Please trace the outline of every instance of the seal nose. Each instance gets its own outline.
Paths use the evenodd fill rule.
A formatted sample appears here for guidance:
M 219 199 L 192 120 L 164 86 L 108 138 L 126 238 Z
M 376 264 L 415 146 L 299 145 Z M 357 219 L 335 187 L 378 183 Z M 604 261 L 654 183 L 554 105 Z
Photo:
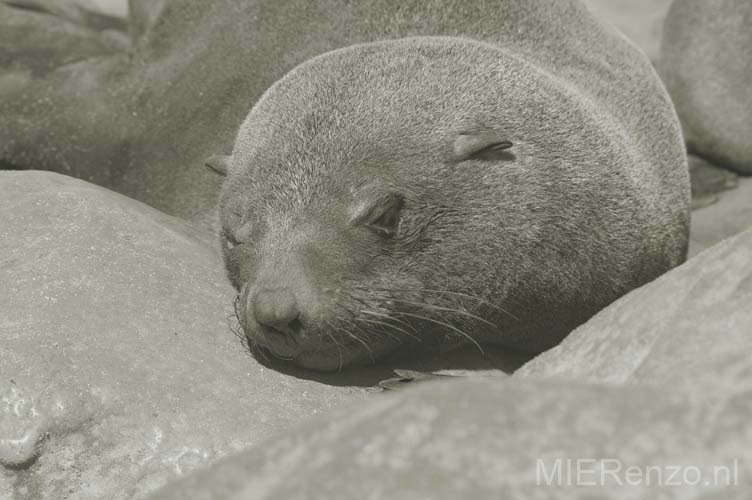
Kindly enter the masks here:
M 302 327 L 300 319 L 300 312 L 294 295 L 289 288 L 280 288 L 268 289 L 259 290 L 254 301 L 254 313 L 256 321 L 261 325 L 287 335 L 293 335 L 299 332 Z

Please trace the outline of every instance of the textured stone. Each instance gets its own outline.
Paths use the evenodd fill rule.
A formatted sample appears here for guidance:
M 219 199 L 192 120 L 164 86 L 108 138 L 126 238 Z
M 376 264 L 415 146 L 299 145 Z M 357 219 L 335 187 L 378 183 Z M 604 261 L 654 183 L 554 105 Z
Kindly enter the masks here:
M 713 162 L 747 175 L 752 174 L 752 102 L 752 65 L 749 60 L 752 49 L 752 31 L 749 25 L 752 18 L 752 3 L 747 0 L 674 0 L 666 17 L 660 51 L 659 71 L 677 109 L 689 150 Z
M 740 178 L 738 187 L 725 192 L 721 196 L 718 202 L 692 212 L 691 221 L 689 255 L 691 257 L 727 238 L 731 237 L 752 227 L 752 178 Z
M 627 36 L 649 56 L 652 61 L 657 60 L 661 37 L 663 20 L 672 0 L 632 0 L 625 2 L 610 0 L 583 0 L 586 5 L 601 19 L 614 25 Z
M 233 333 L 232 303 L 234 294 L 225 277 L 220 257 L 211 245 L 211 237 L 145 205 L 87 183 L 57 174 L 34 172 L 0 172 L 0 386 L 0 497 L 16 499 L 137 499 L 178 473 L 185 473 L 224 454 L 261 441 L 346 400 L 363 400 L 367 391 L 349 386 L 333 374 L 332 385 L 284 374 L 265 367 L 254 360 Z
M 752 229 L 715 246 L 671 272 L 615 302 L 569 336 L 562 344 L 523 366 L 513 377 L 426 383 L 372 403 L 364 408 L 334 412 L 325 419 L 310 423 L 166 487 L 154 499 L 225 499 L 367 498 L 672 499 L 747 499 L 752 482 L 752 323 Z M 572 487 L 564 475 L 563 485 L 539 484 L 552 474 L 559 459 L 564 474 L 581 459 L 584 472 Z
M 227 500 L 324 498 L 413 499 L 520 499 L 729 500 L 746 498 L 752 485 L 752 437 L 748 423 L 752 402 L 749 393 L 728 395 L 698 404 L 692 396 L 678 391 L 667 392 L 644 387 L 615 387 L 513 378 L 493 381 L 471 380 L 427 384 L 370 403 L 364 408 L 339 411 L 217 464 L 166 487 L 151 498 L 163 500 L 223 499 Z M 567 464 L 574 468 L 579 458 L 583 471 L 577 485 L 568 484 Z M 632 466 L 650 479 L 637 481 L 625 471 Z M 563 475 L 553 475 L 558 460 Z M 554 481 L 547 484 L 544 473 Z
M 619 299 L 569 335 L 561 344 L 534 359 L 516 372 L 516 376 L 559 377 L 597 382 L 624 383 L 645 382 L 674 388 L 683 385 L 694 387 L 698 397 L 719 390 L 749 391 L 752 387 L 752 248 L 752 230 L 748 230 L 714 246 L 654 281 Z
M 32 10 L 14 8 L 0 0 L 0 98 L 23 91 L 33 82 L 45 78 L 47 74 L 57 68 L 84 60 L 105 56 L 123 51 L 124 46 L 123 41 L 110 33 L 104 34 L 98 30 L 86 25 L 81 13 L 74 4 L 67 2 L 29 2 L 36 7 L 42 9 L 45 3 L 49 3 L 54 15 L 43 14 Z M 125 23 L 121 21 L 122 28 Z

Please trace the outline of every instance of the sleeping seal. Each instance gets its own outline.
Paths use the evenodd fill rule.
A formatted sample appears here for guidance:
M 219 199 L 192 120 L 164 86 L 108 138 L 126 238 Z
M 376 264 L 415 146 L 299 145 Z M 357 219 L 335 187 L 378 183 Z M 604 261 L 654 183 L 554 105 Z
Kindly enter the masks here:
M 689 185 L 683 142 L 674 110 L 648 60 L 621 36 L 600 25 L 578 1 L 532 1 L 467 2 L 407 2 L 394 16 L 413 15 L 423 35 L 352 45 L 324 53 L 296 67 L 269 88 L 251 110 L 239 130 L 231 156 L 210 158 L 207 165 L 226 174 L 220 201 L 222 245 L 228 274 L 239 294 L 236 310 L 253 346 L 311 369 L 334 370 L 351 363 L 365 363 L 400 349 L 446 349 L 464 343 L 493 343 L 535 354 L 556 344 L 569 332 L 612 301 L 684 261 L 687 248 Z M 456 22 L 469 26 L 495 16 L 495 31 L 478 30 L 475 36 L 431 36 Z

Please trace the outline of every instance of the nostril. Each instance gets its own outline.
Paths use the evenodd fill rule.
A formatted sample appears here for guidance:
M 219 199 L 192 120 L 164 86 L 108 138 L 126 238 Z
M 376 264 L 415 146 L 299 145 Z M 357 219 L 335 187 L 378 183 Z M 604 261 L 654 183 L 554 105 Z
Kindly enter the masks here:
M 303 329 L 303 325 L 299 317 L 298 317 L 288 323 L 288 327 L 292 333 L 298 333 Z
M 281 334 L 289 335 L 294 336 L 300 333 L 302 329 L 302 323 L 297 317 L 291 321 L 287 322 L 273 323 L 262 323 L 262 326 L 266 329 L 274 331 Z
M 263 289 L 259 291 L 254 299 L 253 305 L 256 322 L 266 329 L 289 335 L 298 334 L 303 327 L 300 317 L 300 312 L 294 295 L 290 289 L 286 288 L 277 288 L 275 289 Z

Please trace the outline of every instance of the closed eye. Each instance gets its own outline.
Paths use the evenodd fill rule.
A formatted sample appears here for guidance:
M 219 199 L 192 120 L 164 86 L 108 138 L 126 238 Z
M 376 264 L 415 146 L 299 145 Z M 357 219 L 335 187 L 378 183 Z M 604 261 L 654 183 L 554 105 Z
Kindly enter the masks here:
M 230 250 L 236 246 L 240 244 L 240 243 L 231 231 L 227 229 L 222 229 L 222 238 L 227 249 Z
M 365 220 L 365 224 L 369 229 L 386 238 L 390 238 L 395 236 L 399 227 L 404 203 L 404 196 L 393 193 L 379 199 L 369 208 Z

